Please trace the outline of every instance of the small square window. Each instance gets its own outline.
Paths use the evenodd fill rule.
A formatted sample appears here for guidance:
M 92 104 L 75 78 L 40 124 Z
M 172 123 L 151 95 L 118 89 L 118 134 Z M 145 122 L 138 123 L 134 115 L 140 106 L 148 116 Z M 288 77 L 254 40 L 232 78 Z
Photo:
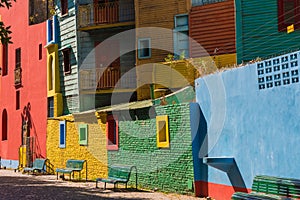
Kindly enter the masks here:
M 296 30 L 300 29 L 300 22 L 299 24 L 300 18 L 300 12 L 298 8 L 299 8 L 300 4 L 298 0 L 278 0 L 278 31 L 282 31 L 283 32 L 287 31 L 287 27 L 291 25 L 294 25 L 294 27 Z
M 107 149 L 110 150 L 118 150 L 118 121 L 116 116 L 115 116 L 109 115 L 111 116 L 108 116 L 106 125 L 107 141 Z
M 66 146 L 66 121 L 60 121 L 59 126 L 59 148 L 65 148 Z
M 78 128 L 79 128 L 79 144 L 82 145 L 87 145 L 88 143 L 88 125 L 86 124 L 80 124 Z
M 143 39 L 139 39 L 138 42 L 138 57 L 139 59 L 143 59 L 150 58 L 151 56 L 151 39 L 149 38 L 145 38 Z
M 70 74 L 71 72 L 70 56 L 70 48 L 65 48 L 67 49 L 62 50 L 63 56 L 64 72 L 66 74 Z
M 169 133 L 168 116 L 166 115 L 162 116 L 157 116 L 156 119 L 156 123 L 157 141 L 157 147 L 160 148 L 169 148 L 170 146 Z
M 68 0 L 61 0 L 61 15 L 64 15 L 68 13 Z

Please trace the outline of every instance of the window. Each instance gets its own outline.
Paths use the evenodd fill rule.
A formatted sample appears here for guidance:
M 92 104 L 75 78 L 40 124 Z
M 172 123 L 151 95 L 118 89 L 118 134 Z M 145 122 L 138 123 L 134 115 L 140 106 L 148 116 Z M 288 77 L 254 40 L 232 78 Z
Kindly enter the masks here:
M 51 18 L 53 19 L 48 19 L 47 22 L 47 42 L 48 46 L 50 44 L 57 44 L 58 42 L 58 22 L 57 15 L 55 15 Z
M 175 24 L 174 27 L 175 27 L 173 31 L 174 43 L 174 54 L 176 59 L 188 58 L 189 56 L 189 38 L 188 34 L 189 30 L 188 21 L 188 15 L 186 14 L 179 14 L 181 15 L 176 15 L 174 19 Z
M 278 30 L 281 31 L 287 31 L 287 27 L 293 24 L 295 29 L 300 29 L 300 11 L 299 7 L 300 5 L 300 1 L 298 0 L 278 0 Z
M 151 39 L 149 38 L 145 38 L 143 39 L 139 39 L 138 42 L 138 57 L 139 59 L 143 59 L 150 58 L 151 56 Z
M 82 145 L 87 145 L 88 137 L 88 125 L 86 124 L 80 124 L 79 127 L 79 144 Z
M 21 48 L 17 48 L 19 49 L 16 49 L 15 54 L 15 68 L 17 69 L 21 68 Z
M 156 123 L 157 141 L 157 147 L 162 148 L 169 148 L 170 144 L 169 139 L 169 133 L 168 116 L 166 115 L 162 116 L 157 116 L 156 119 Z
M 65 148 L 66 146 L 66 121 L 60 121 L 59 126 L 59 147 L 61 148 Z
M 64 15 L 68 13 L 68 0 L 61 0 L 61 15 Z
M 20 108 L 20 91 L 16 91 L 16 110 L 19 110 Z
M 40 45 L 39 43 L 39 60 L 43 59 L 42 58 L 42 48 L 43 48 L 41 43 Z
M 2 141 L 7 140 L 8 136 L 7 138 L 8 124 L 8 118 L 6 109 L 4 109 L 2 115 Z
M 107 149 L 110 150 L 118 150 L 118 121 L 115 116 L 109 115 L 111 116 L 108 116 L 106 125 L 107 141 Z
M 215 3 L 227 1 L 225 0 L 192 0 L 192 5 L 195 6 L 203 5 Z
M 53 74 L 54 70 L 54 66 L 55 68 L 54 63 L 53 57 L 51 54 L 49 57 L 49 58 L 48 75 L 49 73 L 48 80 L 48 89 L 49 91 L 53 90 L 54 78 L 54 72 Z
M 63 53 L 63 57 L 64 69 L 64 73 L 66 74 L 70 74 L 71 72 L 70 57 L 70 48 L 67 48 L 62 51 Z
M 54 117 L 54 97 L 49 97 L 48 100 L 48 117 Z
M 3 44 L 2 47 L 3 48 L 2 51 L 2 75 L 4 76 L 8 74 L 8 44 Z

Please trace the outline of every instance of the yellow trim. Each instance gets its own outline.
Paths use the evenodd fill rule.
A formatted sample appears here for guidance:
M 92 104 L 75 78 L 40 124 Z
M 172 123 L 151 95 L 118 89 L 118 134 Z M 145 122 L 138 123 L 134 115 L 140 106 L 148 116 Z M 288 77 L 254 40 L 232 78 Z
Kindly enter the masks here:
M 86 27 L 79 28 L 80 31 L 85 31 L 98 29 L 107 28 L 111 28 L 115 27 L 126 26 L 135 25 L 135 21 L 131 22 L 126 22 L 118 23 L 108 24 L 94 25 Z
M 157 147 L 160 148 L 169 148 L 170 146 L 169 131 L 168 116 L 166 115 L 162 115 L 164 116 L 156 116 L 156 127 L 157 143 Z
M 56 44 L 51 45 L 47 46 L 47 83 L 48 97 L 53 96 L 57 93 L 60 93 L 60 83 L 59 66 L 58 49 L 58 45 Z

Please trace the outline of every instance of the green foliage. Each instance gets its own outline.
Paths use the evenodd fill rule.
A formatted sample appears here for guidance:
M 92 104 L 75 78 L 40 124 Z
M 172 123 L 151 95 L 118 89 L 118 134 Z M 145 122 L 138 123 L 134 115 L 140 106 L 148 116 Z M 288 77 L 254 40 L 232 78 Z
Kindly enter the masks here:
M 10 26 L 7 26 L 7 28 L 1 20 L 0 22 L 0 35 L 1 43 L 3 44 L 12 43 L 11 41 L 11 37 L 9 37 L 10 33 L 11 35 Z M 16 2 L 16 0 L 1 0 L 0 3 L 0 7 L 6 7 L 8 10 L 12 5 L 12 3 L 13 1 Z

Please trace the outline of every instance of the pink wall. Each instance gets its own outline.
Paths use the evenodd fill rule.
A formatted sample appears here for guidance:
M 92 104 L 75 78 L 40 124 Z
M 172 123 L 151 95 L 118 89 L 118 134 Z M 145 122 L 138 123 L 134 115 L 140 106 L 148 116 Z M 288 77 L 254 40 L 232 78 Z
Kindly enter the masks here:
M 8 76 L 1 76 L 0 101 L 0 133 L 2 133 L 2 113 L 5 108 L 8 113 L 8 140 L 2 142 L 2 134 L 0 134 L 0 155 L 2 159 L 13 160 L 18 160 L 18 149 L 21 144 L 21 134 L 22 120 L 21 116 L 24 106 L 30 103 L 31 107 L 30 111 L 31 121 L 31 125 L 30 136 L 34 136 L 36 139 L 36 152 L 37 156 L 46 157 L 46 136 L 47 110 L 46 59 L 46 50 L 44 47 L 46 44 L 46 22 L 29 26 L 28 19 L 28 0 L 13 2 L 13 7 L 8 10 L 5 8 L 0 8 L 0 13 L 4 24 L 11 27 L 12 34 L 11 35 L 13 44 L 9 44 L 8 57 Z M 14 85 L 15 51 L 17 48 L 21 48 L 22 85 L 22 86 L 16 89 Z M 20 109 L 16 110 L 16 91 L 20 90 Z M 39 61 L 39 44 L 42 44 L 42 59 Z

